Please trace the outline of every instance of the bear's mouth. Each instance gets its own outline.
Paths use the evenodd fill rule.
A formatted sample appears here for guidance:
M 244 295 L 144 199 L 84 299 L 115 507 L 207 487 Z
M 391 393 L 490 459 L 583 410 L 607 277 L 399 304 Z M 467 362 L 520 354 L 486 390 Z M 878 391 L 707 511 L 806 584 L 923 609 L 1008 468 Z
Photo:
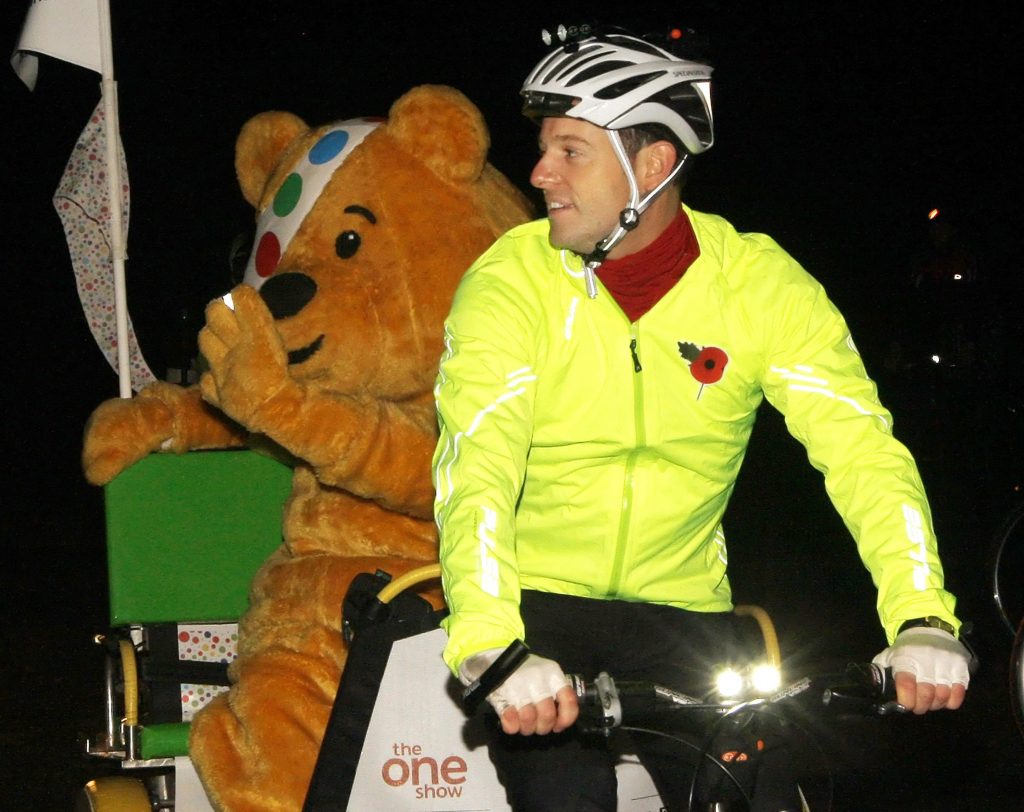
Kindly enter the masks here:
M 321 334 L 314 341 L 302 348 L 289 351 L 287 355 L 289 365 L 300 364 L 306 361 L 320 350 L 325 335 Z

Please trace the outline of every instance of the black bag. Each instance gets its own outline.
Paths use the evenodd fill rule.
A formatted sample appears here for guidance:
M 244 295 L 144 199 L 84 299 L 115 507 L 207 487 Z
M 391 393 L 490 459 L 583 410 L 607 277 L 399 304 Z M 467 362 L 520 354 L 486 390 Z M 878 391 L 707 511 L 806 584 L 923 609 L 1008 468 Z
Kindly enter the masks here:
M 345 812 L 350 796 L 360 755 L 393 642 L 436 629 L 447 610 L 437 611 L 420 596 L 405 591 L 385 605 L 376 596 L 391 580 L 391 575 L 379 570 L 375 574 L 362 573 L 352 581 L 341 609 L 343 634 L 349 643 L 349 654 L 305 800 L 303 812 Z

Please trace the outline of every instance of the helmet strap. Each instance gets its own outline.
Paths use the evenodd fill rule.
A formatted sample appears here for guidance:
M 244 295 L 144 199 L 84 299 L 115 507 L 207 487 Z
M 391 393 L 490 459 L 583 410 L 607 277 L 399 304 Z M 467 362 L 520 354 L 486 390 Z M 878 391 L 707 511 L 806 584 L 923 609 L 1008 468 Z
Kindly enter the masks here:
M 606 129 L 609 140 L 624 172 L 630 189 L 630 198 L 626 207 L 620 212 L 619 223 L 613 231 L 596 245 L 593 251 L 583 257 L 585 262 L 584 275 L 588 297 L 594 299 L 597 295 L 597 287 L 594 272 L 606 258 L 608 253 L 631 231 L 638 225 L 641 214 L 648 208 L 651 202 L 678 176 L 690 154 L 684 152 L 668 175 L 641 200 L 634 169 L 617 130 Z

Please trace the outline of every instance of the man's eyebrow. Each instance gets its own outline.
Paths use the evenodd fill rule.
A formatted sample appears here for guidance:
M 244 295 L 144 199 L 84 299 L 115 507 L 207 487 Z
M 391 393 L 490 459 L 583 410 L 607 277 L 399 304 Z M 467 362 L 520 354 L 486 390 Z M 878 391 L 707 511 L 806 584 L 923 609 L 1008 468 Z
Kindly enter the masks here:
M 570 145 L 591 146 L 591 142 L 583 137 L 571 134 L 559 134 L 550 139 L 551 143 L 562 145 L 560 146 Z M 545 141 L 539 140 L 541 146 L 545 145 Z
M 349 213 L 361 215 L 372 224 L 376 224 L 377 220 L 376 216 L 368 209 L 359 205 L 350 205 L 344 209 L 344 213 Z

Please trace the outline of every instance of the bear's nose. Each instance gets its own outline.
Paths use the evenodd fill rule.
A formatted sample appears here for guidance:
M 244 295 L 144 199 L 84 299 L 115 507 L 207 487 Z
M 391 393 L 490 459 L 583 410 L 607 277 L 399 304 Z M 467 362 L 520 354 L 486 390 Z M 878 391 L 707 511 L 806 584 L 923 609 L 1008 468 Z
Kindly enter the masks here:
M 317 285 L 313 279 L 302 273 L 289 272 L 271 276 L 262 286 L 259 292 L 275 320 L 292 316 L 300 312 L 313 298 L 317 291 Z

